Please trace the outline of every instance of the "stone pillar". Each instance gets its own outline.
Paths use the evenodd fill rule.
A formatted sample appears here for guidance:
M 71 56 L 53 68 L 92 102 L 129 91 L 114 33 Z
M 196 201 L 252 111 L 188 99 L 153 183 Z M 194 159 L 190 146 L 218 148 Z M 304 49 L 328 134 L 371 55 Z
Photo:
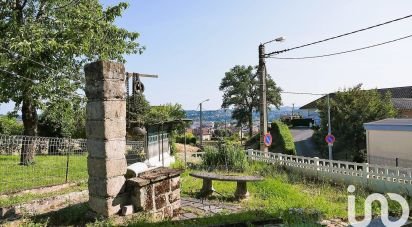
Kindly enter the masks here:
M 89 205 L 91 209 L 99 215 L 110 216 L 119 212 L 127 197 L 124 193 L 125 189 L 125 179 L 124 175 L 127 169 L 127 164 L 125 156 L 126 116 L 125 85 L 125 70 L 123 64 L 105 61 L 98 61 L 85 66 L 86 86 L 85 92 L 88 99 L 86 110 L 87 114 L 86 130 L 88 155 L 88 170 L 89 178 L 88 182 L 89 196 Z

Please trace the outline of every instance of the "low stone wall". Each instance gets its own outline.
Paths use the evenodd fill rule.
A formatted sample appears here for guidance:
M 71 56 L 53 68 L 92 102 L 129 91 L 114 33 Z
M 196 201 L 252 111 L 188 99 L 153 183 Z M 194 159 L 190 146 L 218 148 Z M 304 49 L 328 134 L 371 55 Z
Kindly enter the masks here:
M 135 211 L 143 211 L 153 215 L 153 219 L 159 220 L 171 218 L 177 215 L 181 205 L 180 196 L 180 175 L 182 171 L 178 170 L 160 167 L 143 173 L 136 177 L 127 180 L 127 191 L 130 193 L 131 201 Z

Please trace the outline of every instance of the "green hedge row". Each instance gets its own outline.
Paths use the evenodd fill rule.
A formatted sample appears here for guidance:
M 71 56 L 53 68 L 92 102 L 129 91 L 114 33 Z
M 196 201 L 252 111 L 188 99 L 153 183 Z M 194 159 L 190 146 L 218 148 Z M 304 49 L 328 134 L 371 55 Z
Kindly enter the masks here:
M 279 152 L 292 155 L 296 155 L 296 150 L 293 137 L 287 125 L 279 121 L 274 121 L 273 123 L 272 121 L 270 132 L 272 136 L 273 140 L 273 145 L 268 149 L 273 152 Z

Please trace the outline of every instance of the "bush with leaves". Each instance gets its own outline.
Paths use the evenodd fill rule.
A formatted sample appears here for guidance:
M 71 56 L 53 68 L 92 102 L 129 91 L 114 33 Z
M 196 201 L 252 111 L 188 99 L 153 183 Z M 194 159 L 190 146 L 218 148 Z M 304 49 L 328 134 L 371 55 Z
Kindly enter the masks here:
M 192 134 L 194 133 L 185 133 L 186 135 L 186 144 L 191 144 L 195 145 L 197 140 L 197 138 Z M 176 138 L 176 143 L 185 143 L 185 136 L 183 135 L 177 135 Z
M 209 146 L 204 148 L 205 153 L 202 158 L 202 163 L 203 167 L 209 170 L 219 169 L 224 170 L 239 171 L 244 172 L 248 166 L 247 156 L 245 151 L 242 147 L 234 145 L 222 145 L 219 150 L 218 148 Z
M 19 123 L 16 118 L 9 116 L 0 116 L 0 134 L 13 135 L 19 135 L 23 133 L 23 125 L 20 121 Z
M 86 137 L 85 133 L 86 117 L 86 107 L 85 109 L 84 104 L 81 100 L 77 102 L 71 101 L 73 102 L 62 101 L 49 104 L 49 106 L 41 115 L 39 121 L 39 135 L 49 137 L 63 137 L 82 138 Z

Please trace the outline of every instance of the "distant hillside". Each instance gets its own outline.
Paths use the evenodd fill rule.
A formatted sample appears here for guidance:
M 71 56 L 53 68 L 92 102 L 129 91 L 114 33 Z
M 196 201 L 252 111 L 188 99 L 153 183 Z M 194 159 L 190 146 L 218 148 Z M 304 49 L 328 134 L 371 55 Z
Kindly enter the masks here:
M 205 121 L 223 122 L 226 118 L 227 121 L 232 121 L 231 117 L 232 111 L 233 110 L 229 109 L 225 112 L 222 108 L 218 110 L 212 110 L 202 111 L 202 119 Z M 278 119 L 282 116 L 285 115 L 291 114 L 292 110 L 292 107 L 284 106 L 286 107 L 280 107 L 279 111 L 276 109 L 272 109 L 268 114 L 268 120 L 271 121 Z M 199 111 L 193 110 L 186 110 L 186 114 L 187 118 L 192 119 L 195 121 L 199 121 Z M 295 107 L 294 112 L 295 113 L 299 113 L 305 117 L 307 116 L 307 111 L 303 111 L 299 110 L 299 107 Z M 253 115 L 253 120 L 259 120 L 259 112 L 254 112 Z

